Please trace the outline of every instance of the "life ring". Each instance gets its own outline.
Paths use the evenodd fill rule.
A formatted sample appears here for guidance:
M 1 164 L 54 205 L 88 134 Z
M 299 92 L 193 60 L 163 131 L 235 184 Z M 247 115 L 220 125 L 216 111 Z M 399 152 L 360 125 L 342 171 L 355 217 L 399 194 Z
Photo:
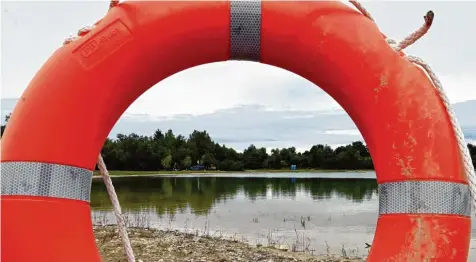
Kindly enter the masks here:
M 1 261 L 100 261 L 93 234 L 89 202 L 92 171 L 95 167 L 96 157 L 113 125 L 132 102 L 154 84 L 179 71 L 202 64 L 235 59 L 256 61 L 286 69 L 313 82 L 338 101 L 356 123 L 372 154 L 379 186 L 379 216 L 376 233 L 368 261 L 467 261 L 470 237 L 470 194 L 455 136 L 443 105 L 426 73 L 389 46 L 375 24 L 360 13 L 339 2 L 254 2 L 244 1 L 156 2 L 125 2 L 111 9 L 95 28 L 80 38 L 58 49 L 34 77 L 15 108 L 2 141 L 1 172 L 2 186 Z

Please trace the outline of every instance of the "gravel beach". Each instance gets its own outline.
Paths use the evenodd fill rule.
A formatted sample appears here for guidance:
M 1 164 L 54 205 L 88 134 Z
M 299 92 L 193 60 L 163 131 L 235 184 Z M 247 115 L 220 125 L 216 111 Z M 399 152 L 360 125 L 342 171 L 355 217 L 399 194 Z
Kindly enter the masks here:
M 177 231 L 163 231 L 155 229 L 133 228 L 128 229 L 130 239 L 135 253 L 136 261 L 149 262 L 149 261 L 166 262 L 226 262 L 231 261 L 256 262 L 260 261 L 267 262 L 349 262 L 363 262 L 363 258 L 356 258 L 326 255 L 314 255 L 307 253 L 289 251 L 286 247 L 266 247 L 262 246 L 258 247 L 237 241 L 221 238 L 198 236 L 191 234 L 182 233 Z M 98 248 L 104 261 L 118 262 L 127 260 L 123 249 L 122 242 L 117 232 L 117 227 L 113 226 L 95 226 L 94 229 Z

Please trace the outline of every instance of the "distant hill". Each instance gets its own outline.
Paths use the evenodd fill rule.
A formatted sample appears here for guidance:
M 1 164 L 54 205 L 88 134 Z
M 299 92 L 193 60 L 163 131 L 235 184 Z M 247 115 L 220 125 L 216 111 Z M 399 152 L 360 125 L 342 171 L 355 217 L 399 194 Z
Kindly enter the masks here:
M 272 147 L 285 143 L 297 146 L 323 142 L 335 145 L 340 144 L 347 144 L 362 139 L 350 117 L 342 111 L 327 112 L 319 111 L 269 111 L 258 105 L 247 105 L 226 109 L 203 115 L 177 115 L 164 118 L 160 118 L 144 115 L 124 114 L 110 133 L 110 137 L 114 137 L 119 133 L 127 134 L 134 133 L 141 135 L 150 135 L 157 129 L 165 130 L 172 129 L 174 133 L 186 135 L 191 133 L 194 129 L 199 130 L 207 130 L 220 143 L 224 143 L 238 147 L 254 143 L 266 145 Z M 466 138 L 470 141 L 476 142 L 476 99 L 464 102 L 453 104 L 453 108 L 461 125 Z M 4 122 L 4 116 L 12 111 L 18 99 L 1 99 L 2 115 L 2 125 Z

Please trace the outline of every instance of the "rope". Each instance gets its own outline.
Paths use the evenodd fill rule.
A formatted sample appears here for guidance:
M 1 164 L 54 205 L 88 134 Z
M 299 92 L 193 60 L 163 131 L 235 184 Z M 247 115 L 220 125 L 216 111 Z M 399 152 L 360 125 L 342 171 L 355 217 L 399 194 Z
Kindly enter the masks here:
M 422 60 L 418 57 L 414 56 L 408 56 L 408 60 L 420 66 L 425 69 L 430 78 L 433 82 L 436 89 L 442 101 L 447 112 L 455 134 L 458 141 L 458 146 L 461 153 L 464 167 L 465 174 L 469 180 L 471 194 L 473 201 L 473 206 L 476 206 L 476 176 L 475 171 L 467 144 L 463 133 L 454 111 L 439 79 L 429 65 Z
M 119 5 L 120 1 L 118 0 L 111 0 L 109 5 L 109 9 L 110 9 L 118 5 Z
M 476 176 L 475 169 L 472 163 L 469 150 L 460 125 L 454 112 L 441 82 L 430 66 L 420 58 L 415 56 L 405 56 L 409 61 L 423 68 L 431 80 L 441 99 L 447 112 L 454 132 L 458 142 L 458 147 L 461 154 L 465 173 L 469 181 L 471 196 L 473 200 L 473 206 L 476 207 Z M 386 40 L 389 44 L 396 52 L 400 52 L 407 47 L 411 45 L 427 33 L 431 26 L 434 18 L 434 14 L 432 11 L 428 11 L 424 18 L 425 23 L 419 28 L 397 44 L 395 40 L 388 38 Z M 369 12 L 357 1 L 350 1 L 362 14 L 371 20 L 374 21 Z
M 86 26 L 82 28 L 79 30 L 78 31 L 76 36 L 71 35 L 66 38 L 63 43 L 63 45 L 66 45 L 71 43 L 79 39 L 87 34 L 93 29 L 95 28 L 95 25 L 90 25 L 92 26 Z M 108 11 L 117 6 L 120 4 L 120 0 L 110 0 L 109 7 Z
M 425 22 L 421 27 L 401 41 L 394 49 L 395 49 L 395 51 L 399 52 L 414 43 L 424 35 L 427 33 L 431 26 L 434 18 L 434 14 L 430 9 L 424 17 Z
M 362 14 L 372 21 L 376 22 L 375 21 L 368 10 L 359 2 L 354 0 L 349 0 L 349 2 L 353 4 Z
M 125 224 L 122 215 L 120 204 L 118 199 L 113 185 L 107 169 L 101 154 L 99 154 L 97 164 L 107 189 L 107 191 L 113 205 L 114 213 L 115 215 L 119 233 L 122 238 L 125 251 L 129 262 L 135 262 L 135 258 L 127 232 Z
M 91 31 L 91 30 L 95 28 L 95 26 L 93 25 L 91 26 L 86 26 L 80 29 L 80 31 L 79 29 L 77 34 L 79 38 L 80 37 L 81 37 L 85 35 Z

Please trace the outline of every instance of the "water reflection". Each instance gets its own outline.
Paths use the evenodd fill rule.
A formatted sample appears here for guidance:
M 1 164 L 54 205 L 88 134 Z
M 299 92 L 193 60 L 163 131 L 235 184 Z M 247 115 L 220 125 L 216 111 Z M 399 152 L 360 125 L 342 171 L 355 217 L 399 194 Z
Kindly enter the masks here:
M 282 178 L 264 178 L 242 177 L 238 178 L 226 177 L 155 177 L 153 178 L 126 178 L 116 179 L 114 183 L 121 205 L 125 211 L 136 211 L 146 209 L 155 210 L 158 215 L 182 213 L 189 208 L 192 214 L 201 215 L 208 214 L 217 203 L 225 203 L 229 200 L 242 196 L 252 201 L 267 199 L 295 199 L 298 194 L 307 196 L 315 200 L 322 200 L 334 198 L 340 198 L 358 203 L 371 199 L 377 192 L 377 184 L 375 180 L 363 179 Z M 92 198 L 91 205 L 95 210 L 112 208 L 104 184 L 100 181 L 94 181 L 92 189 Z
M 298 244 L 312 249 L 318 254 L 334 253 L 339 254 L 344 250 L 349 254 L 366 255 L 365 243 L 371 243 L 374 236 L 378 214 L 377 184 L 375 179 L 359 179 L 364 174 L 335 174 L 325 173 L 312 176 L 308 174 L 291 174 L 295 177 L 280 174 L 266 175 L 260 174 L 261 177 L 251 177 L 240 174 L 235 176 L 227 174 L 227 177 L 199 177 L 187 176 L 144 178 L 144 177 L 114 179 L 114 185 L 127 220 L 130 226 L 150 226 L 158 228 L 179 230 L 191 233 L 199 232 L 202 234 L 236 236 L 251 244 L 284 244 L 290 246 Z M 100 180 L 93 182 L 91 203 L 94 223 L 99 224 L 115 223 L 112 207 L 104 183 Z M 470 261 L 476 261 L 476 253 L 472 250 L 476 245 L 476 238 L 471 238 Z M 476 231 L 476 224 L 472 223 L 473 235 Z

